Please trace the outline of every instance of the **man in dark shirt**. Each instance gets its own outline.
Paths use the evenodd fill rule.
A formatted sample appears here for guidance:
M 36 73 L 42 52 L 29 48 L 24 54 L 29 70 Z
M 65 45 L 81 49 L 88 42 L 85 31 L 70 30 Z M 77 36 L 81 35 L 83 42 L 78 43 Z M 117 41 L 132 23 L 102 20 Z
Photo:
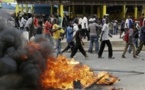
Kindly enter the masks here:
M 124 18 L 121 22 L 121 26 L 120 37 L 120 39 L 123 33 L 124 32 L 125 32 L 124 26 L 125 24 Z
M 36 33 L 37 34 L 42 34 L 43 27 L 42 26 L 42 21 L 39 21 L 38 23 L 38 27 Z
M 75 45 L 70 57 L 73 58 L 76 53 L 77 53 L 78 49 L 79 49 L 79 50 L 85 57 L 86 59 L 88 57 L 82 45 L 84 44 L 82 40 L 82 35 L 81 34 L 82 32 L 81 25 L 78 25 L 79 30 L 78 30 L 73 38 L 74 39 L 75 37 L 76 44 L 77 45 Z

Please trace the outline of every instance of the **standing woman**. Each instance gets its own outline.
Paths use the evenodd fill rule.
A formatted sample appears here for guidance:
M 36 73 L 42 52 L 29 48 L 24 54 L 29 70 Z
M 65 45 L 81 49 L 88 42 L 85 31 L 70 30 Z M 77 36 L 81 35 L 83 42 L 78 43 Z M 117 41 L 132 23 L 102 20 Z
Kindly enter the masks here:
M 108 58 L 110 59 L 114 59 L 116 57 L 113 57 L 113 52 L 111 43 L 109 39 L 109 35 L 111 38 L 112 36 L 109 32 L 109 28 L 110 30 L 109 25 L 109 20 L 110 19 L 106 18 L 106 22 L 104 24 L 102 28 L 101 38 L 100 39 L 101 43 L 100 48 L 98 55 L 98 58 L 102 58 L 102 54 L 104 50 L 105 46 L 105 44 L 107 44 L 109 52 Z
M 79 30 L 78 30 L 73 38 L 74 39 L 75 38 L 76 43 L 72 52 L 71 53 L 70 59 L 71 57 L 72 59 L 77 52 L 78 50 L 79 48 L 79 50 L 85 57 L 86 59 L 88 57 L 82 45 L 84 44 L 82 40 L 82 35 L 81 34 L 82 32 L 81 25 L 78 25 Z

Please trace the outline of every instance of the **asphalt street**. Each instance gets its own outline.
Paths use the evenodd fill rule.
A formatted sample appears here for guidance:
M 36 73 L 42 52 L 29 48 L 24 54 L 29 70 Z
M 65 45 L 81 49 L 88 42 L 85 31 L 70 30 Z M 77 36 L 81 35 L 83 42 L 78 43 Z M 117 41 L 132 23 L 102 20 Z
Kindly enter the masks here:
M 97 69 L 106 69 L 117 70 L 126 71 L 130 71 L 145 72 L 145 51 L 143 51 L 141 52 L 139 57 L 137 59 L 133 58 L 133 55 L 128 53 L 126 53 L 126 57 L 128 58 L 123 58 L 121 57 L 122 53 L 122 51 L 118 52 L 113 52 L 113 57 L 114 55 L 115 59 L 108 59 L 108 52 L 104 52 L 102 56 L 105 58 L 101 59 L 98 59 L 97 54 L 93 53 L 95 54 L 89 54 L 88 52 L 88 59 L 85 59 L 83 55 L 81 53 L 77 53 L 75 59 L 76 60 L 82 63 L 87 65 L 92 68 Z M 129 73 L 125 72 L 127 73 L 121 72 L 108 72 L 114 75 L 120 79 L 121 81 L 118 82 L 113 85 L 109 86 L 106 87 L 108 88 L 113 88 L 111 87 L 120 88 L 119 90 L 145 90 L 145 74 Z M 62 55 L 64 55 L 69 58 L 70 54 L 71 53 L 65 53 Z M 101 86 L 105 88 L 100 90 L 107 90 L 105 87 L 107 86 Z M 111 89 L 107 89 L 109 90 Z

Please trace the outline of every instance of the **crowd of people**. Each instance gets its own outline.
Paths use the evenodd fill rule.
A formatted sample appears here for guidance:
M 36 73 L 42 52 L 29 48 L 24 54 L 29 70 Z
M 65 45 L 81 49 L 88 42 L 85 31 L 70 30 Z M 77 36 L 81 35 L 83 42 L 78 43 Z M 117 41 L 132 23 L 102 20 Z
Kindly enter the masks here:
M 126 20 L 124 18 L 120 23 L 120 32 L 118 26 L 118 21 L 116 20 L 111 21 L 108 14 L 104 15 L 105 16 L 101 19 L 97 18 L 98 17 L 94 15 L 87 17 L 89 16 L 83 15 L 85 16 L 79 16 L 72 19 L 68 18 L 65 14 L 62 18 L 61 16 L 56 14 L 52 15 L 35 14 L 33 15 L 28 13 L 28 14 L 23 13 L 22 15 L 20 11 L 15 18 L 15 27 L 23 31 L 27 31 L 29 35 L 28 36 L 28 41 L 34 36 L 38 35 L 42 35 L 47 38 L 48 38 L 48 40 L 52 46 L 56 46 L 54 48 L 56 51 L 56 56 L 62 54 L 66 51 L 70 49 L 71 49 L 70 59 L 74 57 L 78 50 L 83 54 L 86 59 L 88 56 L 86 52 L 83 47 L 84 44 L 83 39 L 87 38 L 89 42 L 88 51 L 89 53 L 93 53 L 93 44 L 95 44 L 95 53 L 98 54 L 98 58 L 103 58 L 102 55 L 106 44 L 108 47 L 108 58 L 110 59 L 114 59 L 113 54 L 112 45 L 108 37 L 112 37 L 112 35 L 120 34 L 119 38 L 121 39 L 124 38 L 123 33 L 128 34 L 128 41 L 126 41 L 126 45 L 122 55 L 122 58 L 126 58 L 125 55 L 128 50 L 130 54 L 133 48 L 133 57 L 136 58 L 142 49 L 143 45 L 145 45 L 145 27 L 144 23 L 145 19 L 144 20 L 144 15 L 143 13 L 139 21 L 132 20 L 130 16 L 127 17 Z M 61 42 L 65 37 L 66 39 L 67 47 L 62 50 L 61 46 Z M 101 42 L 101 44 L 98 43 Z

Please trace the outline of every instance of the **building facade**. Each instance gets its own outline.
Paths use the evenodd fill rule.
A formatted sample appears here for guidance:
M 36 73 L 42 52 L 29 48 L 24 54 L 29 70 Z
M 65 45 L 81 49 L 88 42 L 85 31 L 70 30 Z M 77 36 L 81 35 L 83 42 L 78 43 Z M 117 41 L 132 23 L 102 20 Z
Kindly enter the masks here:
M 126 18 L 127 15 L 131 15 L 134 19 L 136 19 L 138 18 L 140 14 L 145 13 L 145 0 L 18 0 L 16 1 L 20 4 L 30 4 L 28 3 L 35 4 L 47 4 L 51 6 L 50 9 L 50 13 L 52 14 L 54 13 L 53 9 L 53 5 L 57 5 L 59 6 L 57 11 L 58 15 L 59 13 L 62 17 L 64 13 L 64 11 L 68 11 L 70 16 L 71 17 L 75 17 L 76 15 L 85 14 L 95 14 L 100 18 L 102 18 L 104 14 L 109 14 L 112 18 L 113 19 L 120 17 L 121 18 Z

